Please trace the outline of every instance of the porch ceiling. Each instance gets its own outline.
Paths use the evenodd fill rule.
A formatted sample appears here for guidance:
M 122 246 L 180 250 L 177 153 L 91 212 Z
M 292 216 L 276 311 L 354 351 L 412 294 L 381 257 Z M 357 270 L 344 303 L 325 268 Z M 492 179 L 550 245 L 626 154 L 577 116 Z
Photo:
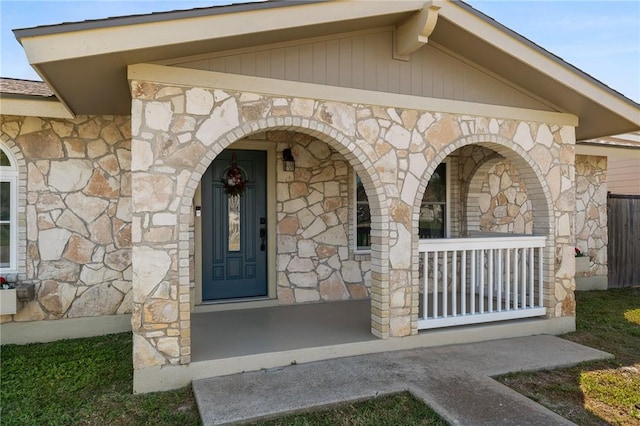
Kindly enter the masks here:
M 73 114 L 130 114 L 130 99 L 127 75 L 127 65 L 167 60 L 174 58 L 387 26 L 399 26 L 424 6 L 424 1 L 367 2 L 353 0 L 334 2 L 303 1 L 297 2 L 267 2 L 127 17 L 18 30 L 14 32 L 24 47 L 31 64 Z M 442 5 L 436 27 L 429 40 L 501 76 L 528 91 L 539 95 L 565 112 L 577 115 L 581 121 L 576 133 L 579 140 L 640 130 L 640 115 L 637 104 L 463 3 L 446 1 Z

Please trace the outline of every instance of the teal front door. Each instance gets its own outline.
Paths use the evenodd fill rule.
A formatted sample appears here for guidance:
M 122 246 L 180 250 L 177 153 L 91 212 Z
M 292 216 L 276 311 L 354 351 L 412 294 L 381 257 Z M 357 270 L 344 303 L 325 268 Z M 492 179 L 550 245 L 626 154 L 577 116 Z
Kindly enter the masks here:
M 232 150 L 224 150 L 212 163 L 203 176 L 202 185 L 202 255 L 203 268 L 202 295 L 203 301 L 210 301 L 267 296 L 267 228 L 266 205 L 266 151 Z M 225 182 L 239 174 L 244 184 L 244 191 L 239 195 L 228 195 L 225 191 Z

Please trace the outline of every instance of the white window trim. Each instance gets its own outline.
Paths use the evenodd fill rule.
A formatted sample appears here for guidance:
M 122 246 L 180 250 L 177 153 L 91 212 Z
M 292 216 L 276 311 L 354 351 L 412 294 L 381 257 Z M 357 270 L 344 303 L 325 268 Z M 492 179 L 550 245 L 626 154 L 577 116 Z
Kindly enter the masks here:
M 5 182 L 9 182 L 10 186 L 11 200 L 10 198 L 11 206 L 9 222 L 10 226 L 10 248 L 11 246 L 9 267 L 0 267 L 0 273 L 17 273 L 18 265 L 17 266 L 18 242 L 18 204 L 18 193 L 17 195 L 19 173 L 17 169 L 17 162 L 15 157 L 11 151 L 0 145 L 0 149 L 9 159 L 11 166 L 0 166 L 0 181 Z
M 445 220 L 446 224 L 445 229 L 445 238 L 450 238 L 451 232 L 451 212 L 452 208 L 451 201 L 451 164 L 448 157 L 441 162 L 446 164 L 446 172 L 445 181 L 446 189 L 445 198 L 446 202 L 445 209 Z M 352 210 L 352 221 L 353 227 L 352 238 L 353 240 L 351 244 L 354 254 L 370 254 L 372 249 L 366 249 L 358 248 L 357 243 L 357 172 L 354 171 L 352 181 L 353 186 L 352 199 L 354 208 Z

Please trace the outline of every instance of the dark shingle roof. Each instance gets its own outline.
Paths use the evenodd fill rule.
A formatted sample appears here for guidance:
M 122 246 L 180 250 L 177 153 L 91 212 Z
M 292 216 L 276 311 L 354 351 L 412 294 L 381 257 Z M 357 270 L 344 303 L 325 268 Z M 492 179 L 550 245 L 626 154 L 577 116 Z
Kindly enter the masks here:
M 50 97 L 54 96 L 53 91 L 48 87 L 46 83 L 38 81 L 27 80 L 8 78 L 0 78 L 0 93 L 7 94 L 22 95 L 33 96 Z

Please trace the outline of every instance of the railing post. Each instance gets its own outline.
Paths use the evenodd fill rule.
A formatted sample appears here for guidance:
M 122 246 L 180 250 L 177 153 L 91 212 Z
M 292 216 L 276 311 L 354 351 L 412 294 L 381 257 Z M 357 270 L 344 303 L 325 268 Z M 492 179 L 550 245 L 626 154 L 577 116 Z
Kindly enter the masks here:
M 538 303 L 539 307 L 543 307 L 543 283 L 544 285 L 543 278 L 543 259 L 544 247 L 540 247 L 538 250 L 538 293 L 539 291 L 538 298 Z

